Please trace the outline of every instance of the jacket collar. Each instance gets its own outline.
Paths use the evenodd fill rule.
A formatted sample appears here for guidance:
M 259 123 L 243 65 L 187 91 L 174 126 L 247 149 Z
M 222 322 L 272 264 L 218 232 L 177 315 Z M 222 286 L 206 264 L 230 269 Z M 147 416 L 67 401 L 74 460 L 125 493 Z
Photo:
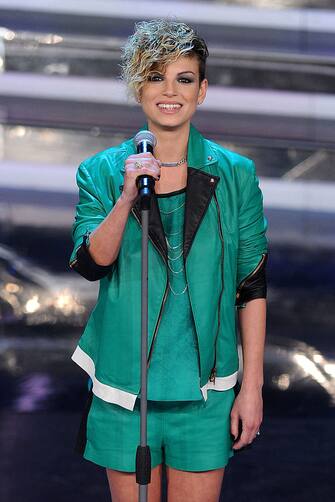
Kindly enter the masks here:
M 188 143 L 188 149 L 187 153 L 188 165 L 196 169 L 200 169 L 217 161 L 216 153 L 210 146 L 207 141 L 203 136 L 196 128 L 193 124 L 190 124 L 190 127 Z M 132 138 L 126 142 L 126 147 L 128 155 L 136 154 L 136 148 Z M 140 129 L 140 131 L 144 130 L 148 130 L 148 125 L 146 122 Z
M 215 163 L 217 160 L 215 153 L 201 133 L 190 123 L 190 130 L 188 144 L 188 153 L 187 157 L 189 166 L 196 169 L 200 169 L 204 168 L 208 165 Z
M 190 128 L 188 144 L 188 170 L 185 205 L 184 228 L 184 244 L 183 248 L 185 261 L 189 252 L 198 228 L 208 207 L 220 178 L 208 172 L 207 171 L 207 166 L 218 161 L 215 154 L 206 140 L 195 127 L 191 123 Z M 152 200 L 151 209 L 149 217 L 149 237 L 164 259 L 167 263 L 167 247 L 157 199 L 154 193 Z M 141 225 L 141 217 L 140 202 L 138 198 L 132 209 L 132 213 Z M 132 139 L 131 142 L 129 152 L 136 153 L 136 149 Z M 147 123 L 141 129 L 142 130 L 147 130 Z

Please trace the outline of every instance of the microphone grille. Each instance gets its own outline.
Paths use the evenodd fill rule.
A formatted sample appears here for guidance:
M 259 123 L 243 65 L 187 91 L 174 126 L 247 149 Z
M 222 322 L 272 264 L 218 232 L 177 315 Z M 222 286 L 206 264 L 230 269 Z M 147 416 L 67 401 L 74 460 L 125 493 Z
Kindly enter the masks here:
M 143 131 L 138 132 L 134 138 L 134 142 L 136 147 L 143 141 L 145 141 L 152 145 L 152 147 L 155 147 L 157 143 L 157 140 L 154 134 L 151 132 L 147 130 L 143 130 Z

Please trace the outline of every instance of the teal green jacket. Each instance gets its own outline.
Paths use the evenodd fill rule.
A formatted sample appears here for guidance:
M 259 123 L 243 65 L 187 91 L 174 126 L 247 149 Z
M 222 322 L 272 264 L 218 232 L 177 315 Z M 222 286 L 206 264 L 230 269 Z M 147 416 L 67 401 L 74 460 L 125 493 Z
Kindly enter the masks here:
M 263 201 L 253 161 L 206 139 L 191 124 L 188 145 L 188 168 L 184 228 L 184 262 L 190 299 L 198 341 L 200 364 L 199 386 L 206 401 L 208 390 L 227 390 L 236 384 L 239 365 L 236 330 L 236 309 L 252 299 L 266 296 L 265 267 L 267 256 L 266 220 L 263 213 Z M 100 280 L 98 299 L 71 358 L 92 378 L 94 394 L 104 400 L 132 410 L 140 390 L 141 307 L 141 218 L 139 200 L 135 202 L 128 218 L 118 256 L 112 264 L 106 267 L 95 265 L 87 250 L 89 245 L 89 235 L 106 217 L 119 197 L 123 188 L 124 162 L 129 155 L 137 153 L 132 138 L 119 145 L 98 153 L 81 163 L 77 172 L 79 196 L 73 228 L 74 247 L 70 259 L 70 266 L 89 280 Z M 149 220 L 148 329 L 148 367 L 169 290 L 166 241 L 156 198 L 154 194 Z

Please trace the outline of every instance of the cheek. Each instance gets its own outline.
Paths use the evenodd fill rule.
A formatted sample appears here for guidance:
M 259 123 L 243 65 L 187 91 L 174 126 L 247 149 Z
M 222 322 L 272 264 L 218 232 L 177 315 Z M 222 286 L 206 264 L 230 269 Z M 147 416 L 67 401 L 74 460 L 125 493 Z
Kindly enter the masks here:
M 188 101 L 189 105 L 190 108 L 195 109 L 196 109 L 198 101 L 198 95 L 196 94 L 197 95 L 192 95 L 192 97 L 190 97 Z
M 151 104 L 154 97 L 154 92 L 153 92 L 149 89 L 145 89 L 144 91 L 142 88 L 142 92 L 140 98 L 142 105 L 143 106 L 147 106 Z
M 187 93 L 188 101 L 193 104 L 196 105 L 198 101 L 199 95 L 199 90 L 194 88 L 192 89 L 190 89 Z

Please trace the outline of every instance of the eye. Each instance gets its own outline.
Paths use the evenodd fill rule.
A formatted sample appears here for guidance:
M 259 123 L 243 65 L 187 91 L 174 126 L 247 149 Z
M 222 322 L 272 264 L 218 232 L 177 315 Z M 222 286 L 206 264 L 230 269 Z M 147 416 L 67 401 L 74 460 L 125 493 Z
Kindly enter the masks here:
M 148 80 L 151 81 L 155 82 L 160 81 L 164 78 L 162 76 L 157 74 L 158 75 L 152 75 L 148 77 Z
M 184 83 L 192 83 L 193 81 L 192 79 L 185 77 L 181 77 L 177 80 L 179 80 L 179 82 Z

